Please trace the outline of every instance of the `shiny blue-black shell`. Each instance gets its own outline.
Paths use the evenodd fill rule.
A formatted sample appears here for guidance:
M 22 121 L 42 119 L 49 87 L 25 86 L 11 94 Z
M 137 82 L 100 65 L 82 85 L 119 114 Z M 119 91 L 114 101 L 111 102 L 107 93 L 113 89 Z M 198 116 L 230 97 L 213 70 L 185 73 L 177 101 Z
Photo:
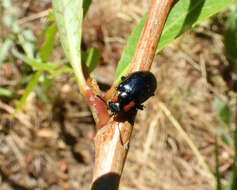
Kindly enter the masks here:
M 157 84 L 155 76 L 150 72 L 148 71 L 139 71 L 131 74 L 126 77 L 122 77 L 122 82 L 120 83 L 116 89 L 119 93 L 118 97 L 117 102 L 114 102 L 110 101 L 109 103 L 109 107 L 113 113 L 116 113 L 122 110 L 124 106 L 128 105 L 132 100 L 135 104 L 135 108 L 138 109 L 142 109 L 143 107 L 141 104 L 146 101 L 149 97 L 153 96 L 157 87 Z

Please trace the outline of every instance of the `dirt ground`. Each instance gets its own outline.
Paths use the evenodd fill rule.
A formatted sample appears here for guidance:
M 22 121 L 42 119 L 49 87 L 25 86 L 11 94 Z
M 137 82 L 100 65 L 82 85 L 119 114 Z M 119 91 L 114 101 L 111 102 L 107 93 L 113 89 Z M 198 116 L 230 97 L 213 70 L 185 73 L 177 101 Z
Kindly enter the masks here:
M 235 105 L 236 97 L 231 76 L 234 72 L 224 54 L 222 28 L 209 20 L 179 38 L 156 56 L 151 70 L 156 76 L 158 83 L 157 94 L 146 102 L 144 111 L 139 111 L 137 116 L 127 160 L 121 180 L 120 190 L 185 190 L 211 190 L 216 189 L 209 175 L 202 166 L 184 138 L 173 125 L 161 109 L 160 102 L 166 106 L 188 135 L 200 152 L 212 172 L 215 173 L 215 137 L 216 129 L 223 126 L 217 119 L 213 104 L 215 98 L 229 100 L 231 105 Z M 88 107 L 79 92 L 77 86 L 69 74 L 61 74 L 55 78 L 49 92 L 54 95 L 54 102 L 47 104 L 43 102 L 33 93 L 29 96 L 23 109 L 14 119 L 10 121 L 10 116 L 16 104 L 17 98 L 0 98 L 0 190 L 44 190 L 88 190 L 92 181 L 94 153 L 93 137 L 95 133 L 95 124 Z M 83 48 L 98 47 L 101 52 L 100 64 L 93 74 L 103 89 L 107 89 L 112 83 L 116 67 L 127 39 L 133 28 L 148 9 L 149 2 L 142 0 L 119 1 L 109 0 L 94 0 L 85 19 L 83 31 Z M 14 16 L 19 19 L 21 28 L 28 27 L 38 36 L 46 21 L 44 13 L 52 6 L 48 0 L 40 1 L 12 1 Z M 20 78 L 23 62 L 9 59 L 3 65 L 0 71 L 0 80 L 7 82 L 2 86 L 16 89 L 20 94 L 23 90 L 14 86 Z M 232 149 L 222 142 L 220 149 L 220 167 L 223 186 L 226 185 L 226 179 L 231 163 Z M 52 60 L 56 60 L 64 57 L 59 42 L 53 53 Z M 8 29 L 3 28 L 0 34 L 2 39 L 7 36 Z M 33 15 L 38 15 L 38 17 L 29 17 Z

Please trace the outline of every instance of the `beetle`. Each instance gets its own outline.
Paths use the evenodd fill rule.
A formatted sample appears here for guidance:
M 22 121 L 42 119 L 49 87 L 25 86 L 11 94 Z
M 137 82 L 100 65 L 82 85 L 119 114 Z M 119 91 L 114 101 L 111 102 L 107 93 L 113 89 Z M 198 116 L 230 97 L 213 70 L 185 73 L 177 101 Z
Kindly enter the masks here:
M 122 82 L 116 87 L 116 92 L 108 103 L 108 108 L 113 112 L 111 113 L 115 114 L 122 111 L 127 112 L 133 108 L 143 110 L 143 106 L 142 103 L 152 96 L 153 96 L 157 86 L 156 78 L 155 77 L 151 72 L 147 71 L 138 71 L 131 74 L 126 77 L 121 77 Z

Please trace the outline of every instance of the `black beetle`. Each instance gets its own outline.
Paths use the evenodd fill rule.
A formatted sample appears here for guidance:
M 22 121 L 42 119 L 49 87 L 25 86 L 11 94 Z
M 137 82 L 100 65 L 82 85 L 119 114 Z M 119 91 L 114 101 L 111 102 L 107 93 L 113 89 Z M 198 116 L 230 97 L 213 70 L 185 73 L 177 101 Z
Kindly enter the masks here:
M 143 105 L 140 105 L 144 102 L 150 97 L 153 96 L 157 86 L 156 78 L 155 77 L 151 72 L 147 71 L 139 71 L 131 74 L 126 77 L 122 77 L 121 79 L 122 81 L 116 89 L 116 91 L 114 95 L 110 101 L 108 102 L 108 106 L 114 115 L 115 114 L 121 111 L 127 112 L 133 108 L 139 109 L 143 110 Z

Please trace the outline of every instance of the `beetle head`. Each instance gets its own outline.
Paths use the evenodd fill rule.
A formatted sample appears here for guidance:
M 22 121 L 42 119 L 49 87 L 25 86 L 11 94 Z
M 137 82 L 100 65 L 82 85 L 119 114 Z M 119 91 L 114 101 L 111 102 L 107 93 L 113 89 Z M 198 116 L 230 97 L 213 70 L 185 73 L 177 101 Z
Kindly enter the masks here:
M 109 103 L 109 107 L 113 113 L 116 113 L 120 111 L 120 104 L 117 102 L 115 102 L 109 101 L 108 105 Z

